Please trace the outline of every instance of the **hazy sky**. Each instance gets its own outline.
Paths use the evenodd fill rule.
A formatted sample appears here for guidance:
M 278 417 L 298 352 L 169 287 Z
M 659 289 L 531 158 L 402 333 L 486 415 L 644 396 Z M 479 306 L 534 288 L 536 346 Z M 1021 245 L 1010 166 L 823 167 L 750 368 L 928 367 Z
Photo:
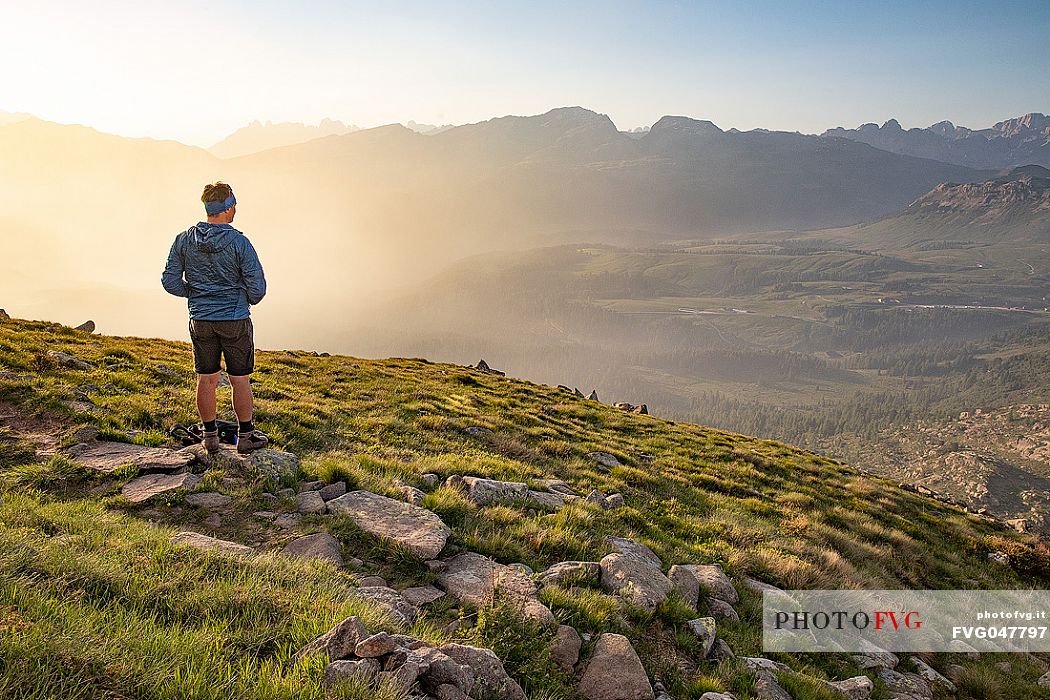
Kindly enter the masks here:
M 164 137 L 206 145 L 253 119 L 312 122 L 327 116 L 367 127 L 391 122 L 466 123 L 508 114 L 536 114 L 553 107 L 578 104 L 608 114 L 622 130 L 651 124 L 663 114 L 683 114 L 742 129 L 761 127 L 810 132 L 897 117 L 907 128 L 946 119 L 976 128 L 1031 111 L 1050 112 L 1050 2 L 739 2 L 384 2 L 239 0 L 117 1 L 10 0 L 0 10 L 0 109 L 30 112 L 54 121 L 82 123 L 119 134 Z

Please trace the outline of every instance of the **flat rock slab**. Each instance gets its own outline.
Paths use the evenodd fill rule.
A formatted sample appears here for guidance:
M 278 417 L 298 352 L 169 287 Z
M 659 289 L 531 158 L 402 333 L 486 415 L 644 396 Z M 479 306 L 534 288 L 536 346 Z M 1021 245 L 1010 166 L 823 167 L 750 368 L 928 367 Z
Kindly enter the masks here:
M 466 476 L 463 481 L 467 488 L 469 498 L 478 505 L 486 505 L 525 499 L 529 493 L 529 487 L 524 483 L 500 481 L 478 477 Z
M 418 607 L 429 604 L 445 596 L 446 593 L 429 584 L 424 586 L 412 587 L 401 590 L 402 597 L 413 606 Z
M 77 445 L 70 450 L 72 460 L 85 467 L 103 473 L 111 473 L 127 465 L 133 465 L 142 472 L 157 471 L 174 471 L 187 466 L 195 460 L 195 455 L 188 451 L 177 451 L 165 448 L 140 446 L 126 443 L 102 441 Z
M 281 482 L 284 477 L 293 477 L 297 475 L 300 461 L 296 454 L 273 449 L 261 449 L 245 455 L 238 453 L 234 445 L 222 445 L 217 453 L 208 454 L 201 444 L 185 448 L 186 453 L 192 453 L 201 463 L 231 472 L 240 472 L 269 479 L 276 483 Z
M 138 477 L 127 483 L 122 489 L 121 494 L 132 503 L 142 503 L 158 495 L 179 490 L 188 490 L 193 488 L 201 481 L 201 477 L 190 473 L 180 474 L 152 474 Z
M 215 492 L 207 492 L 205 493 L 193 493 L 186 496 L 185 501 L 187 505 L 208 509 L 221 508 L 230 504 L 233 499 L 229 496 Z
M 339 542 L 332 536 L 326 533 L 317 533 L 297 538 L 288 543 L 283 549 L 283 553 L 289 557 L 327 561 L 340 569 L 343 565 L 343 560 L 341 556 Z
M 365 491 L 353 491 L 328 502 L 327 509 L 330 514 L 344 514 L 350 517 L 358 527 L 373 535 L 401 544 L 414 554 L 425 559 L 434 559 L 444 547 L 451 531 L 436 514 L 423 508 Z
M 172 537 L 172 544 L 187 546 L 206 551 L 211 551 L 229 554 L 242 555 L 250 555 L 254 553 L 253 549 L 241 544 L 212 537 L 189 531 L 178 533 Z

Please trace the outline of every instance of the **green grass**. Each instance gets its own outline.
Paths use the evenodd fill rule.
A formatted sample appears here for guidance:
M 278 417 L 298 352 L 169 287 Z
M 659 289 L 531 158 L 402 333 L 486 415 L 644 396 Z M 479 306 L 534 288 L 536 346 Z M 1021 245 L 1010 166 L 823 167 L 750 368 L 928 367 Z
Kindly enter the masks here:
M 397 498 L 397 482 L 419 486 L 425 473 L 474 475 L 511 480 L 563 479 L 583 495 L 593 489 L 625 495 L 626 507 L 610 512 L 578 501 L 553 514 L 518 503 L 480 508 L 445 485 L 429 492 L 424 503 L 453 529 L 450 544 L 539 570 L 562 560 L 596 561 L 609 551 L 608 535 L 632 537 L 651 546 L 665 564 L 720 562 L 734 578 L 749 574 L 786 588 L 850 587 L 987 588 L 1047 587 L 1047 553 L 1036 540 L 941 505 L 932 517 L 929 500 L 825 458 L 782 444 L 621 411 L 554 388 L 415 359 L 368 360 L 294 352 L 259 352 L 256 375 L 257 421 L 278 446 L 302 456 L 302 478 L 338 481 Z M 29 447 L 0 435 L 0 558 L 0 692 L 1 697 L 320 698 L 320 665 L 287 665 L 292 652 L 348 614 L 362 614 L 380 628 L 391 624 L 345 596 L 356 580 L 349 574 L 266 555 L 238 562 L 174 548 L 168 543 L 173 530 L 199 526 L 200 514 L 175 500 L 147 507 L 132 507 L 113 496 L 132 472 L 106 480 L 83 474 L 62 457 L 42 462 Z M 174 423 L 195 421 L 189 346 L 163 340 L 90 336 L 47 323 L 0 321 L 0 369 L 34 374 L 31 380 L 0 379 L 2 411 L 57 421 L 60 431 L 87 422 L 125 440 L 133 429 L 152 441 Z M 692 612 L 673 600 L 651 615 L 577 582 L 540 594 L 559 620 L 586 632 L 620 631 L 631 638 L 648 669 L 679 697 L 699 697 L 699 688 L 722 688 L 747 698 L 747 674 L 736 665 L 700 662 L 681 624 Z M 535 697 L 567 698 L 571 683 L 543 670 L 542 632 L 512 626 L 497 612 L 482 610 L 477 625 L 456 633 L 502 648 L 513 672 Z M 357 556 L 398 587 L 434 578 L 419 559 L 363 532 L 345 519 L 311 517 L 303 520 L 306 531 L 327 529 L 340 539 L 345 556 Z M 291 502 L 264 500 L 261 484 L 210 472 L 203 487 L 233 495 L 235 506 L 215 535 L 276 550 L 288 536 L 251 515 L 254 510 L 291 510 Z M 720 625 L 720 633 L 739 655 L 761 655 L 760 598 L 742 588 L 741 623 Z M 856 674 L 844 657 L 784 657 L 785 661 L 833 679 Z M 88 415 L 67 406 L 76 385 L 117 386 L 92 396 L 99 409 Z M 445 602 L 419 624 L 418 634 L 437 640 L 439 625 L 461 614 Z M 87 372 L 57 368 L 38 350 L 45 347 L 69 352 L 93 365 Z M 605 472 L 584 455 L 598 449 L 617 454 L 625 466 Z M 985 565 L 992 548 L 1010 551 L 1021 571 Z M 988 671 L 992 687 L 1007 698 L 1014 682 Z M 1023 666 L 1024 692 L 1034 695 L 1035 664 Z M 173 380 L 152 370 L 159 362 L 175 369 L 185 380 Z M 495 431 L 479 439 L 463 432 L 476 424 Z M 343 697 L 365 697 L 363 688 L 347 688 Z M 228 418 L 229 389 L 220 395 Z M 821 697 L 808 688 L 799 697 Z

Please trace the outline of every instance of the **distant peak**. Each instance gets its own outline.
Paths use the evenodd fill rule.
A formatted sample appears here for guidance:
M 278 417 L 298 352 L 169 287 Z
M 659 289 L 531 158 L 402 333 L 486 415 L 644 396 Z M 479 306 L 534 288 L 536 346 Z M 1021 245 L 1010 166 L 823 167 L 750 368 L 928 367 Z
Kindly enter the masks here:
M 899 122 L 895 119 L 891 118 L 883 124 L 881 128 L 885 130 L 896 131 L 901 131 L 903 130 Z
M 1020 166 L 1011 169 L 1005 173 L 1005 179 L 1014 179 L 1022 177 L 1029 177 L 1045 179 L 1050 179 L 1050 170 L 1045 167 L 1033 164 Z
M 698 120 L 682 116 L 672 116 L 668 115 L 660 118 L 653 126 L 650 131 L 650 135 L 657 135 L 667 133 L 678 133 L 693 136 L 704 136 L 725 133 L 712 122 L 707 120 Z

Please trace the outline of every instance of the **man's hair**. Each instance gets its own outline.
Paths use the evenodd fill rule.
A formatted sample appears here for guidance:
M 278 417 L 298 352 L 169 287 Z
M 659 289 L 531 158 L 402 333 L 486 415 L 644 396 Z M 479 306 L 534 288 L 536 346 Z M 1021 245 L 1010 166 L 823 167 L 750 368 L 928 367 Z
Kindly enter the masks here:
M 209 202 L 220 202 L 224 201 L 233 194 L 232 187 L 225 183 L 219 181 L 205 186 L 200 200 L 205 204 Z

